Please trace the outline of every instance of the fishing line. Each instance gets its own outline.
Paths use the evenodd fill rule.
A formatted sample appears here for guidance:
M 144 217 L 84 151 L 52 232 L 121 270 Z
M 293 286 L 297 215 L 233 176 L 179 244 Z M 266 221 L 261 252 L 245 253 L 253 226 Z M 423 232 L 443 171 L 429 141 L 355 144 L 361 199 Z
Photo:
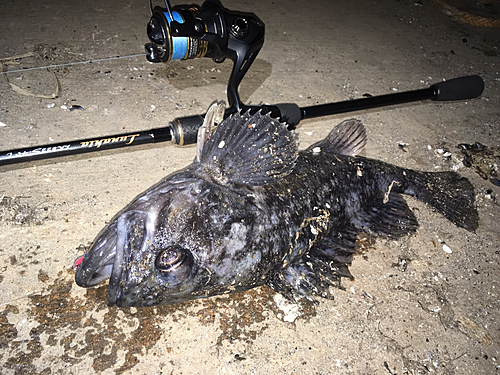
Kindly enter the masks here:
M 39 67 L 29 68 L 25 68 L 16 70 L 4 71 L 0 71 L 0 74 L 4 74 L 22 72 L 52 68 L 59 67 L 90 63 L 106 61 L 120 59 L 130 58 L 134 57 L 145 56 L 145 53 L 140 54 L 121 56 L 111 57 L 107 58 L 95 59 L 84 61 L 75 62 L 45 66 Z M 11 58 L 3 59 L 1 60 L 12 60 L 17 58 L 15 57 Z

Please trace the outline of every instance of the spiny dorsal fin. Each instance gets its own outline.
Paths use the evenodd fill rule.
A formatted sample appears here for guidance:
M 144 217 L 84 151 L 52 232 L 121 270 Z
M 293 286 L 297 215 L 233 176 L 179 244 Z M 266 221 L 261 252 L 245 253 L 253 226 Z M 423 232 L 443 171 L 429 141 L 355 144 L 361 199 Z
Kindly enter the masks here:
M 360 120 L 350 119 L 351 120 L 346 120 L 337 125 L 329 134 L 326 138 L 308 147 L 306 151 L 313 150 L 318 147 L 321 151 L 345 155 L 353 156 L 359 153 L 363 149 L 366 144 L 367 138 L 365 129 Z
M 293 170 L 298 154 L 298 145 L 295 139 L 294 133 L 288 130 L 286 125 L 259 112 L 253 115 L 247 112 L 243 114 L 234 114 L 219 125 L 216 130 L 204 145 L 200 159 L 205 173 L 208 178 L 222 184 L 263 185 L 278 181 L 286 176 Z

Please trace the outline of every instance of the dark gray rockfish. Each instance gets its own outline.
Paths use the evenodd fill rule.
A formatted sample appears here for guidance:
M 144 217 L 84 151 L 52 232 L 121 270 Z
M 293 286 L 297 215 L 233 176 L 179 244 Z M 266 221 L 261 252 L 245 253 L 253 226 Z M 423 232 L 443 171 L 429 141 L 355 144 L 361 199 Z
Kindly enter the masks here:
M 401 194 L 410 195 L 430 205 L 459 227 L 474 231 L 478 226 L 478 214 L 474 206 L 474 188 L 468 180 L 453 172 L 421 172 L 403 168 L 372 159 L 355 156 L 366 144 L 366 133 L 360 121 L 348 120 L 341 123 L 323 140 L 300 152 L 293 133 L 283 124 L 265 115 L 233 114 L 212 132 L 204 125 L 200 132 L 198 154 L 194 163 L 168 176 L 136 198 L 113 218 L 97 237 L 84 257 L 76 273 L 76 284 L 85 287 L 93 286 L 109 278 L 108 304 L 122 306 L 147 306 L 171 304 L 191 299 L 247 290 L 265 284 L 292 300 L 303 298 L 313 301 L 315 296 L 330 298 L 329 286 L 340 286 L 341 277 L 353 278 L 348 269 L 355 251 L 357 233 L 364 232 L 384 238 L 395 239 L 415 232 L 419 224 Z

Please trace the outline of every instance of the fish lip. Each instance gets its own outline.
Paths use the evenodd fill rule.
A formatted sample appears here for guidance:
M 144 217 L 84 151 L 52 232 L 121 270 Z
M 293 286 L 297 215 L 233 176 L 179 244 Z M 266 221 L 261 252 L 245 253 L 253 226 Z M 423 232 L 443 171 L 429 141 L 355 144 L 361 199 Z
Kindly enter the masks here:
M 126 211 L 116 219 L 115 232 L 116 243 L 114 253 L 113 264 L 109 279 L 107 304 L 110 306 L 128 306 L 130 301 L 126 300 L 127 293 L 135 287 L 135 281 L 128 281 L 130 265 L 130 261 L 133 254 L 142 254 L 144 245 L 148 243 L 148 232 L 153 232 L 153 224 L 155 215 L 150 215 L 150 212 L 139 209 Z M 137 238 L 141 238 L 139 248 L 135 248 L 131 245 Z M 146 228 L 149 222 L 150 229 Z
M 110 306 L 118 305 L 123 293 L 120 284 L 122 278 L 123 270 L 122 266 L 123 256 L 123 248 L 117 248 L 113 266 L 111 274 L 109 279 L 108 292 L 107 305 Z
M 108 297 L 107 302 L 108 306 L 119 305 L 119 301 L 121 301 L 123 293 L 123 289 L 121 286 L 122 275 L 124 274 L 124 261 L 125 255 L 130 255 L 126 253 L 128 248 L 126 244 L 128 238 L 127 234 L 127 221 L 122 214 L 117 220 L 117 228 L 116 232 L 117 240 L 113 266 L 109 281 L 108 290 Z
M 84 255 L 83 259 L 76 272 L 75 277 L 76 284 L 82 287 L 91 287 L 96 285 L 109 278 L 112 272 L 116 250 L 116 230 L 112 225 L 107 227 L 99 234 L 87 253 Z
M 82 287 L 92 287 L 109 278 L 107 304 L 111 306 L 115 305 L 120 306 L 129 304 L 124 299 L 128 290 L 134 287 L 133 282 L 131 288 L 127 283 L 129 262 L 133 252 L 141 252 L 144 244 L 148 242 L 145 236 L 154 232 L 154 221 L 150 220 L 148 211 L 137 209 L 119 213 L 110 224 L 99 233 L 78 267 L 75 276 L 76 284 Z M 131 247 L 132 240 L 141 238 L 141 244 L 139 249 Z M 147 223 L 149 228 L 144 227 Z

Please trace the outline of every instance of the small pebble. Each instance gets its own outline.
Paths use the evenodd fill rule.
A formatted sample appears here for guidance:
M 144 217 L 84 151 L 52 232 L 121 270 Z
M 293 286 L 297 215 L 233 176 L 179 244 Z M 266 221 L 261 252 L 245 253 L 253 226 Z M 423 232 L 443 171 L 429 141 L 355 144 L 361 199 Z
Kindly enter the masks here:
M 445 244 L 443 244 L 443 249 L 446 253 L 451 254 L 452 252 L 451 248 Z
M 275 302 L 278 309 L 283 311 L 285 315 L 277 314 L 278 318 L 282 319 L 287 322 L 294 322 L 297 317 L 301 315 L 298 304 L 292 303 L 285 299 L 281 294 L 277 293 L 273 298 Z

